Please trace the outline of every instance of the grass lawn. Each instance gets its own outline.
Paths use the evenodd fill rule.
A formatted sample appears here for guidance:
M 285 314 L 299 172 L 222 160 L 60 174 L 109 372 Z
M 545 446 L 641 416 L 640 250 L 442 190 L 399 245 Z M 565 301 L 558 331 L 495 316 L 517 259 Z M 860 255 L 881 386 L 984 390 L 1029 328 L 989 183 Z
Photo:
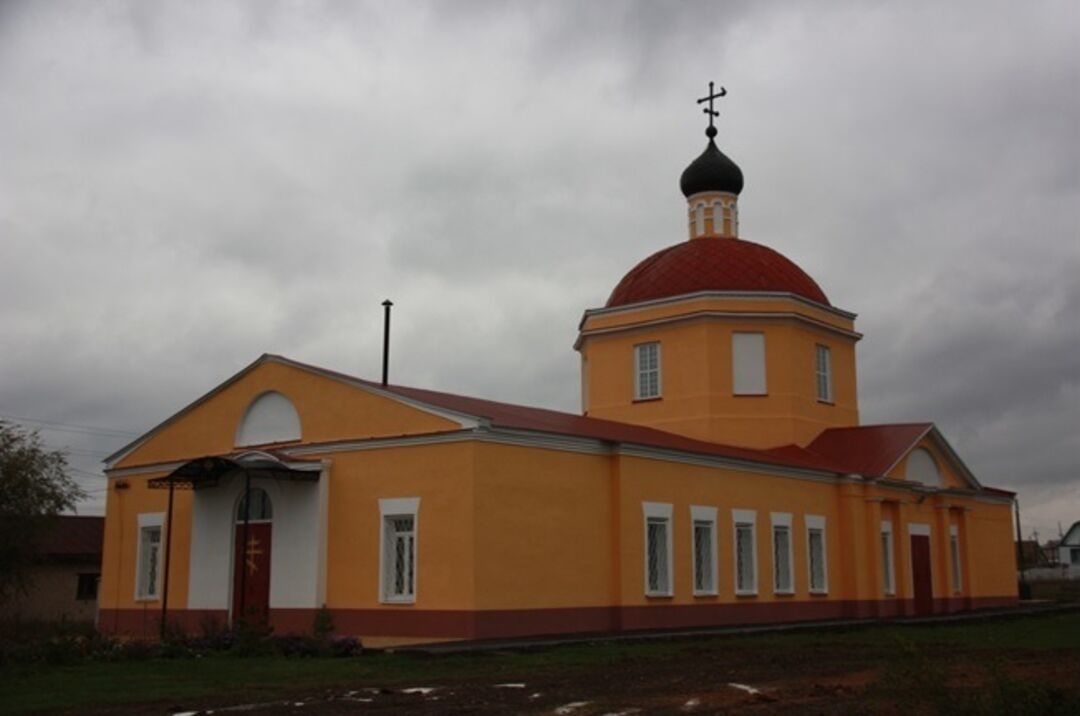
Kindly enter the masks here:
M 576 675 L 592 671 L 610 673 L 621 664 L 698 658 L 704 653 L 752 652 L 767 662 L 770 652 L 780 656 L 812 648 L 875 655 L 887 663 L 891 652 L 915 650 L 929 654 L 941 651 L 975 652 L 979 659 L 1007 659 L 1016 653 L 1080 649 L 1080 611 L 986 622 L 928 626 L 879 626 L 838 631 L 806 631 L 740 636 L 590 643 L 511 652 L 488 652 L 431 656 L 374 652 L 350 658 L 235 657 L 226 653 L 198 658 L 111 662 L 87 662 L 69 666 L 13 666 L 0 671 L 0 713 L 76 710 L 133 704 L 165 704 L 217 697 L 233 701 L 267 701 L 321 687 L 418 686 L 481 679 L 510 681 L 539 674 Z

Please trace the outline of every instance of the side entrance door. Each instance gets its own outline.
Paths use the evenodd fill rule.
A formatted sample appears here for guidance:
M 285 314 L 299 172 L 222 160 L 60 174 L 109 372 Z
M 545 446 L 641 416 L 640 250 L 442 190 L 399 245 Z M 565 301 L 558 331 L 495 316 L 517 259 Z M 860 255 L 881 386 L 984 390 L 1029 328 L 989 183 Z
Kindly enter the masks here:
M 237 512 L 237 521 L 235 525 L 234 544 L 233 606 L 232 619 L 234 624 L 242 620 L 251 625 L 264 625 L 268 623 L 269 613 L 270 573 L 272 537 L 272 509 L 267 495 L 262 489 L 256 488 L 251 490 L 252 507 L 245 526 L 245 501 L 241 499 Z
M 915 615 L 930 615 L 933 611 L 931 566 L 930 555 L 930 537 L 925 535 L 911 535 L 911 553 L 914 599 Z

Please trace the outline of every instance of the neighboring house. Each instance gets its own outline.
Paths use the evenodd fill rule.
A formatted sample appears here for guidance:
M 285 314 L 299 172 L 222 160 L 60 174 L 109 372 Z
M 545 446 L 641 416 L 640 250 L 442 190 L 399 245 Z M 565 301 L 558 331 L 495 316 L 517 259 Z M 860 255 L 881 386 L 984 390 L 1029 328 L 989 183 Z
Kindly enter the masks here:
M 59 516 L 51 519 L 43 535 L 38 554 L 38 559 L 32 568 L 30 581 L 26 592 L 18 595 L 8 609 L 11 615 L 21 619 L 82 621 L 93 621 L 97 613 L 97 595 L 101 569 L 102 549 L 105 518 L 89 516 Z
M 1058 562 L 1062 565 L 1066 565 L 1075 569 L 1080 569 L 1080 520 L 1073 523 L 1060 542 L 1058 546 Z
M 854 314 L 835 307 L 809 275 L 775 250 L 740 238 L 737 202 L 743 174 L 715 145 L 711 126 L 706 150 L 681 175 L 690 237 L 641 261 L 617 284 L 605 306 L 585 311 L 575 346 L 581 355 L 582 413 L 570 414 L 364 380 L 274 355 L 265 355 L 105 460 L 109 479 L 100 625 L 107 632 L 154 635 L 163 607 L 177 628 L 195 630 L 211 622 L 266 621 L 279 633 L 307 631 L 325 604 L 339 633 L 360 636 L 369 645 L 429 641 L 921 614 L 1013 605 L 1018 600 L 1012 530 L 1013 493 L 982 486 L 933 423 L 859 425 Z M 912 390 L 939 391 L 941 377 L 929 371 Z M 521 380 L 537 379 L 530 365 L 521 365 Z

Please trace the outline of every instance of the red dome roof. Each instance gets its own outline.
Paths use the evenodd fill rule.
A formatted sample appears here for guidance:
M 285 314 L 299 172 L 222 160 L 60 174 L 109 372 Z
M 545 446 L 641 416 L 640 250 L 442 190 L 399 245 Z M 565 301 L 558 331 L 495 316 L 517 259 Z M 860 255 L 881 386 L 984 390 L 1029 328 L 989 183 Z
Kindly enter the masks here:
M 613 307 L 703 291 L 736 291 L 789 292 L 826 305 L 832 305 L 814 280 L 793 262 L 774 250 L 752 242 L 731 238 L 701 238 L 682 242 L 662 250 L 645 259 L 627 273 L 611 293 L 606 306 Z

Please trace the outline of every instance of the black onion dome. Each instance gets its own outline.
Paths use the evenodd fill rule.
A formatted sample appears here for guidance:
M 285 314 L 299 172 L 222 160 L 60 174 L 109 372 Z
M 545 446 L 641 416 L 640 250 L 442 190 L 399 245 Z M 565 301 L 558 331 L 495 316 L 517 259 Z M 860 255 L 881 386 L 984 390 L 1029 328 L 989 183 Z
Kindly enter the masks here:
M 720 151 L 710 135 L 709 144 L 702 154 L 687 167 L 681 175 L 680 186 L 682 193 L 687 197 L 701 192 L 712 191 L 739 194 L 744 186 L 743 175 L 739 167 L 729 158 Z

